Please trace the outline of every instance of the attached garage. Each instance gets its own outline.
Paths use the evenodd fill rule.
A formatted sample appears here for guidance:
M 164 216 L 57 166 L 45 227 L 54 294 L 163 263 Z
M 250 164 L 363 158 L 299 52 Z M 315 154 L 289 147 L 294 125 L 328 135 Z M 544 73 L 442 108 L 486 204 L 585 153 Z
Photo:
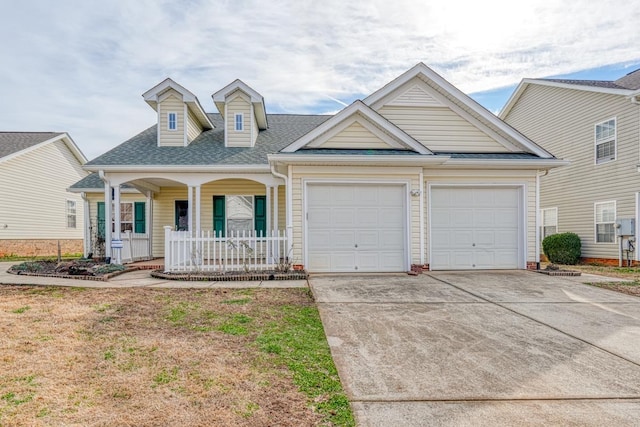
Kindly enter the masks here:
M 408 270 L 407 241 L 407 193 L 406 184 L 325 183 L 307 183 L 306 188 L 306 264 L 309 272 L 399 272 Z
M 524 268 L 524 223 L 523 190 L 521 186 L 478 187 L 438 186 L 430 189 L 430 269 L 435 270 L 508 269 Z

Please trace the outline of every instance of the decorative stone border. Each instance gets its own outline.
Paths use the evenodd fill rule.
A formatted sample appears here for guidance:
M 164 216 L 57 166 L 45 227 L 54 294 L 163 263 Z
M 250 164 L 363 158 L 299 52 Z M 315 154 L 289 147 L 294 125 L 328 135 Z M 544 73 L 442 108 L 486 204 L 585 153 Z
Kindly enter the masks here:
M 183 281 L 260 281 L 283 280 L 305 280 L 309 277 L 306 271 L 293 271 L 285 273 L 249 273 L 239 272 L 231 274 L 217 274 L 195 273 L 165 273 L 161 270 L 155 270 L 151 272 L 151 277 L 168 280 Z
M 107 281 L 112 278 L 122 274 L 138 270 L 138 267 L 130 267 L 123 270 L 105 274 L 100 276 L 82 275 L 54 274 L 37 273 L 15 270 L 12 267 L 7 270 L 7 273 L 24 276 L 41 277 L 53 278 L 70 279 L 78 280 L 101 281 Z
M 551 276 L 566 276 L 564 277 L 573 276 L 581 276 L 581 272 L 579 271 L 565 270 L 534 270 L 539 273 L 544 274 Z

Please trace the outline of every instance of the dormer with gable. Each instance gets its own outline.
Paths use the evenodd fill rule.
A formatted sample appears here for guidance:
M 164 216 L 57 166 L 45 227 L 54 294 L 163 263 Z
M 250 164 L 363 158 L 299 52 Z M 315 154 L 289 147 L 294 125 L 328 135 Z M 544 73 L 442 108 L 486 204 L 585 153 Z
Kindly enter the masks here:
M 205 130 L 213 129 L 214 127 L 195 95 L 168 77 L 162 82 L 143 94 L 144 100 L 158 113 L 157 130 L 157 146 L 186 146 Z
M 267 116 L 263 97 L 258 93 L 240 80 L 236 80 L 212 95 L 213 100 L 224 120 L 225 132 L 225 147 L 251 147 L 255 146 L 259 131 L 267 129 Z

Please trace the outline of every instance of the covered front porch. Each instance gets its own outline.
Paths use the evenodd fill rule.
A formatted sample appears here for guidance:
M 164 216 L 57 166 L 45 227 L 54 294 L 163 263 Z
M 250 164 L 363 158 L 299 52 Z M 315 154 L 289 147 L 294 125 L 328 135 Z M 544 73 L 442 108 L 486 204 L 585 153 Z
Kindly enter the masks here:
M 112 218 L 113 227 L 106 227 L 105 240 L 105 254 L 115 263 L 130 262 L 143 259 L 164 258 L 164 271 L 169 272 L 199 272 L 256 271 L 285 269 L 291 267 L 291 227 L 287 227 L 284 180 L 269 173 L 240 174 L 236 173 L 121 173 L 112 172 L 100 174 L 105 184 L 104 200 L 105 218 Z M 134 233 L 125 230 L 123 223 L 125 205 L 121 203 L 121 187 L 126 184 L 135 188 L 148 198 L 144 209 L 145 223 L 144 230 Z

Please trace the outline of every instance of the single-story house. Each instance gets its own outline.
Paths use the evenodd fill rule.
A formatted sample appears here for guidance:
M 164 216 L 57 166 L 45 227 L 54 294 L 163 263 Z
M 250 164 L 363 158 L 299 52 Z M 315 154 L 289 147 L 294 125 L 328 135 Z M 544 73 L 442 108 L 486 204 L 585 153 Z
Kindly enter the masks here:
M 59 244 L 61 254 L 77 254 L 83 252 L 84 211 L 81 196 L 67 192 L 68 187 L 88 174 L 82 167 L 87 160 L 70 136 L 63 132 L 0 132 L 0 217 L 0 256 L 16 255 L 21 256 L 44 256 L 57 254 Z
M 358 100 L 334 115 L 268 114 L 263 96 L 238 79 L 211 95 L 219 113 L 207 113 L 195 95 L 169 78 L 143 93 L 143 98 L 157 113 L 158 123 L 84 165 L 93 174 L 95 190 L 84 188 L 93 218 L 112 218 L 112 226 L 105 229 L 105 250 L 112 259 L 121 257 L 123 241 L 138 233 L 147 243 L 149 257 L 164 257 L 167 271 L 272 267 L 292 264 L 312 272 L 397 272 L 423 268 L 435 270 L 534 268 L 539 260 L 538 217 L 538 179 L 550 169 L 565 164 L 472 100 L 421 62 L 363 100 Z M 128 229 L 123 228 L 122 202 L 127 195 L 124 185 L 137 191 L 142 203 L 128 215 Z M 71 188 L 79 191 L 81 183 Z

